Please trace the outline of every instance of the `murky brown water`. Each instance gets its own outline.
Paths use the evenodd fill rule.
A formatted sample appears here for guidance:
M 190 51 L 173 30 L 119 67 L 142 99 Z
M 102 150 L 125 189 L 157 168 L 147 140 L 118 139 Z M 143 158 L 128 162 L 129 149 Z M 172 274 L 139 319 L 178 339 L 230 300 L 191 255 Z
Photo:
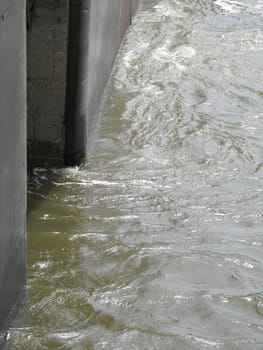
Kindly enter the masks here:
M 7 349 L 34 350 L 50 349 L 173 350 L 204 349 L 263 350 L 263 56 L 263 0 L 195 0 L 147 0 L 135 24 L 131 28 L 116 64 L 97 142 L 88 162 L 83 168 L 46 171 L 37 168 L 29 186 L 28 249 L 28 297 L 25 309 L 16 326 L 11 329 Z

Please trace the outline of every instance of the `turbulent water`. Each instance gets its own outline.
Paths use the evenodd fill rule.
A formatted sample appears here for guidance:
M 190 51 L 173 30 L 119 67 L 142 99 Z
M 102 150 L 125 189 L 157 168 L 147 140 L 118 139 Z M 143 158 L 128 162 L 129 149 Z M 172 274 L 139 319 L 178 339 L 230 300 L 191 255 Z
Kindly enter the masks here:
M 28 243 L 28 301 L 15 326 L 10 330 L 7 349 L 32 350 L 52 349 L 163 350 L 213 349 L 263 350 L 263 344 L 263 61 L 263 0 L 145 0 L 143 8 L 127 36 L 115 66 L 96 144 L 88 162 L 80 168 L 47 171 L 37 168 L 29 186 Z

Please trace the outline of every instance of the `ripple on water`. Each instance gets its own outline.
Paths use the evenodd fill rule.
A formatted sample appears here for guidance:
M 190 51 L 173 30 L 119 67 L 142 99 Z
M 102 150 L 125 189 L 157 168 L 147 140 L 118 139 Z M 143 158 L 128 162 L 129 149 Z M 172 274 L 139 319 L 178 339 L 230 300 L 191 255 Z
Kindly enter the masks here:
M 28 298 L 22 314 L 15 327 L 11 329 L 7 349 L 113 349 L 143 349 L 184 350 L 200 349 L 263 350 L 263 283 L 262 276 L 263 258 L 262 129 L 262 61 L 262 3 L 257 0 L 242 1 L 220 0 L 212 1 L 146 0 L 143 9 L 129 32 L 116 62 L 109 90 L 99 136 L 93 153 L 87 162 L 79 168 L 45 170 L 36 168 L 29 184 L 28 242 Z

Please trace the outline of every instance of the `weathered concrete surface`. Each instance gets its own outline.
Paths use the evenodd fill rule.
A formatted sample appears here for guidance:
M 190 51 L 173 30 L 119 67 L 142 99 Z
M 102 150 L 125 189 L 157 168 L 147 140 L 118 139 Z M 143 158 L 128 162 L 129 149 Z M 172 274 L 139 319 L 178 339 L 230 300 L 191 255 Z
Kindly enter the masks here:
M 66 116 L 65 124 L 66 126 L 66 138 L 65 161 L 67 165 L 74 165 L 80 163 L 86 156 L 93 142 L 93 138 L 102 97 L 110 75 L 115 58 L 124 35 L 129 25 L 139 3 L 139 0 L 72 0 L 70 6 L 70 32 L 75 34 L 70 38 L 68 68 Z
M 32 22 L 32 26 L 27 36 L 27 45 L 28 59 L 27 63 L 28 79 L 28 153 L 29 163 L 33 165 L 41 165 L 48 164 L 63 165 L 64 141 L 64 118 L 66 83 L 67 46 L 68 30 L 68 0 L 35 0 Z
M 0 331 L 6 326 L 9 313 L 16 303 L 25 283 L 25 232 L 26 210 L 26 49 L 25 0 L 0 0 L 0 114 L 0 232 Z

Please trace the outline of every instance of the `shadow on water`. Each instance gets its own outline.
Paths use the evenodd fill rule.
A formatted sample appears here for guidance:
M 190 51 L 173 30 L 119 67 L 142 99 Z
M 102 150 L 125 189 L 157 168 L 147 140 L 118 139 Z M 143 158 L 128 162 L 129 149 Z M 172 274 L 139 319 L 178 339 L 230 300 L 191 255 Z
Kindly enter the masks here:
M 0 334 L 0 350 L 4 350 L 4 347 L 6 343 L 8 335 L 8 332 L 3 333 L 5 334 Z

